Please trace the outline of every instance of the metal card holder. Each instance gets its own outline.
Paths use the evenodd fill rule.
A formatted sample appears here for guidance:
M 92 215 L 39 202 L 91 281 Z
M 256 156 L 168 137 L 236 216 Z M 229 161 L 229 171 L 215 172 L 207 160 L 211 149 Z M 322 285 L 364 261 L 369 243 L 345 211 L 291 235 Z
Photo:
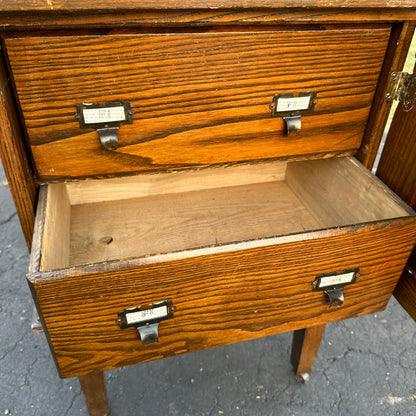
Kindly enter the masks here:
M 327 296 L 329 300 L 330 306 L 341 306 L 344 302 L 344 295 L 343 290 L 345 286 L 355 283 L 357 279 L 360 275 L 359 272 L 359 268 L 355 268 L 347 270 L 334 272 L 333 273 L 321 274 L 317 275 L 313 283 L 312 283 L 314 291 L 323 291 Z
M 271 117 L 282 117 L 286 125 L 286 135 L 289 136 L 292 132 L 297 132 L 301 130 L 301 117 L 314 111 L 315 106 L 317 102 L 317 92 L 301 92 L 296 96 L 292 93 L 278 94 L 274 94 L 273 101 L 270 105 L 271 113 Z
M 104 149 L 109 150 L 115 150 L 118 146 L 118 131 L 120 126 L 134 123 L 132 118 L 133 112 L 129 101 L 125 100 L 119 100 L 121 101 L 93 103 L 85 103 L 77 105 L 77 109 L 76 118 L 79 122 L 81 128 L 89 128 L 94 129 L 98 132 L 101 143 Z
M 164 320 L 172 318 L 174 314 L 173 313 L 175 309 L 171 301 L 166 300 L 158 303 L 140 306 L 124 310 L 118 313 L 118 317 L 117 322 L 122 330 L 131 327 L 136 327 L 142 342 L 144 346 L 153 343 L 157 343 L 159 339 L 158 331 L 159 323 Z

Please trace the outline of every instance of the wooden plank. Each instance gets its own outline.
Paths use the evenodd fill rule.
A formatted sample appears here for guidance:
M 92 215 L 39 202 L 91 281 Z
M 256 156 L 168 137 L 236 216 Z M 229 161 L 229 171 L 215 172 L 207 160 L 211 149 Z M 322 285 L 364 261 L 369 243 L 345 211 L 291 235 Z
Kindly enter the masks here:
M 8 75 L 2 53 L 0 55 L 0 124 L 1 128 L 0 155 L 13 199 L 27 245 L 30 250 L 32 238 L 35 216 L 35 204 L 37 193 L 37 188 L 34 182 L 30 159 L 25 144 L 25 140 L 17 113 Z
M 104 375 L 101 371 L 89 374 L 79 376 L 79 381 L 85 400 L 89 416 L 105 416 L 109 415 L 110 411 L 108 404 L 107 393 L 105 384 Z
M 229 32 L 146 34 L 117 34 L 105 36 L 25 37 L 5 40 L 39 175 L 42 180 L 116 174 L 143 171 L 159 171 L 318 153 L 350 151 L 359 147 L 362 138 L 390 33 L 389 27 L 293 31 L 255 31 L 251 29 Z M 135 111 L 133 124 L 122 126 L 119 131 L 120 147 L 115 151 L 104 151 L 95 131 L 81 129 L 74 117 L 76 105 L 85 102 L 111 101 L 120 98 L 130 100 Z M 269 105 L 275 92 L 318 91 L 318 103 L 313 114 L 302 119 L 302 132 L 286 137 L 283 119 L 271 118 Z
M 40 271 L 40 266 L 42 254 L 42 241 L 44 233 L 45 224 L 46 218 L 47 200 L 48 186 L 44 185 L 39 187 L 39 193 L 37 205 L 36 217 L 35 222 L 31 249 L 30 254 L 29 273 L 34 273 Z
M 205 26 L 218 26 L 222 25 L 237 26 L 254 24 L 259 26 L 285 24 L 309 25 L 313 23 L 323 24 L 348 23 L 401 22 L 408 20 L 416 20 L 416 10 L 408 8 L 392 9 L 355 9 L 343 8 L 319 9 L 303 8 L 263 9 L 221 9 L 201 10 L 197 9 L 176 10 L 153 11 L 117 10 L 111 12 L 98 14 L 90 11 L 85 11 L 81 13 L 71 13 L 58 11 L 29 13 L 9 12 L 5 14 L 0 11 L 0 25 L 3 30 L 50 30 L 98 28 L 112 28 L 117 27 L 128 28 L 164 26 L 176 27 L 180 25 Z
M 286 179 L 288 184 L 322 227 L 329 227 L 374 221 L 410 215 L 409 209 L 381 182 L 377 180 L 373 175 L 352 158 L 338 158 L 334 159 L 297 162 L 288 164 Z
M 363 4 L 363 0 L 278 0 L 274 1 L 268 0 L 248 0 L 244 2 L 237 0 L 180 0 L 165 0 L 162 5 L 154 0 L 120 0 L 107 2 L 103 0 L 94 1 L 92 0 L 23 0 L 0 0 L 0 9 L 7 12 L 26 11 L 79 11 L 88 10 L 101 11 L 119 9 L 127 10 L 136 9 L 172 9 L 197 8 L 214 9 L 221 8 L 225 9 L 230 8 L 314 8 L 345 8 L 349 9 L 358 8 L 375 8 L 380 9 L 387 8 L 393 10 L 397 8 L 416 8 L 413 0 L 368 0 Z
M 53 184 L 48 187 L 45 212 L 44 227 L 42 238 L 42 248 L 40 270 L 50 270 L 69 267 L 69 261 L 70 221 L 71 209 L 68 196 L 66 190 L 65 184 Z
M 399 104 L 394 115 L 383 150 L 377 170 L 377 176 L 406 202 L 413 208 L 416 208 L 416 143 L 415 139 L 416 135 L 416 109 L 415 107 L 409 111 L 404 111 L 401 105 Z
M 76 205 L 89 203 L 127 199 L 156 195 L 204 190 L 222 187 L 245 185 L 257 183 L 271 182 L 284 180 L 286 171 L 286 162 L 277 161 L 238 166 L 214 168 L 209 168 L 198 170 L 142 175 L 108 179 L 91 180 L 68 182 L 66 185 L 71 205 Z
M 396 111 L 386 141 L 377 171 L 377 176 L 408 203 L 412 207 L 416 209 L 416 108 L 406 112 L 399 103 Z M 407 312 L 416 320 L 416 283 L 415 274 L 416 252 L 413 252 L 409 259 L 407 267 L 404 271 L 394 292 L 394 295 Z
M 215 246 L 296 233 L 319 228 L 318 224 L 290 190 L 284 182 L 270 182 L 261 184 L 238 186 L 138 198 L 119 201 L 97 203 L 74 206 L 71 212 L 71 266 L 131 257 L 142 257 L 159 253 L 167 253 L 209 246 Z
M 265 247 L 201 256 L 122 269 L 109 268 L 103 272 L 97 273 L 73 269 L 41 276 L 29 275 L 30 283 L 40 305 L 62 376 L 68 377 L 160 358 L 322 324 L 333 321 L 375 312 L 385 308 L 416 237 L 416 225 L 413 217 L 393 222 L 389 221 L 356 229 L 334 230 L 333 236 Z M 161 301 L 171 299 L 177 308 L 174 318 L 163 322 L 159 327 L 159 343 L 143 347 L 134 328 L 121 330 L 116 322 L 117 313 L 127 308 Z M 317 274 L 349 269 L 353 267 L 360 267 L 360 277 L 356 283 L 345 288 L 345 302 L 341 308 L 329 308 L 324 293 L 312 291 L 312 284 Z
M 294 331 L 294 332 L 291 356 L 291 362 L 298 380 L 301 382 L 306 382 L 308 373 L 312 371 L 316 356 L 318 352 L 321 340 L 325 329 L 325 325 L 321 325 Z
M 416 276 L 414 272 L 409 270 L 410 269 L 405 268 L 395 289 L 393 293 L 394 295 L 401 305 L 409 314 L 416 321 Z M 412 257 L 416 256 L 412 253 Z
M 413 36 L 415 28 L 415 22 L 406 22 L 403 24 L 398 24 L 393 27 L 391 38 L 387 50 L 386 58 L 381 72 L 379 84 L 377 89 L 366 129 L 361 146 L 356 156 L 367 168 L 371 169 L 376 158 L 390 112 L 392 103 L 385 100 L 386 90 L 388 82 L 393 71 L 399 71 L 403 68 Z

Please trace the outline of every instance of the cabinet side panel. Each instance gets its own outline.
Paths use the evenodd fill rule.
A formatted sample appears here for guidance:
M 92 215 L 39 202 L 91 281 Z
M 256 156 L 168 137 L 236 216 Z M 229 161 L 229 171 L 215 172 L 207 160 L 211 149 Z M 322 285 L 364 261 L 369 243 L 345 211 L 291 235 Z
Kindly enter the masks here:
M 391 108 L 392 103 L 385 100 L 386 88 L 390 75 L 392 71 L 399 71 L 403 68 L 412 39 L 415 27 L 415 22 L 406 22 L 403 24 L 397 24 L 393 26 L 391 36 L 376 92 L 362 144 L 356 156 L 368 169 L 371 169 L 375 161 Z
M 24 138 L 16 109 L 5 62 L 0 51 L 0 143 L 0 155 L 21 226 L 29 249 L 31 246 L 35 216 L 35 207 L 37 192 L 37 188 L 34 182 L 33 177 L 30 160 L 27 153 Z
M 416 208 L 416 107 L 406 113 L 400 104 L 395 113 L 384 148 L 377 171 L 377 176 L 413 208 Z M 416 320 L 416 279 L 414 273 L 416 261 L 416 251 L 414 250 L 409 260 L 407 269 L 403 271 L 403 273 L 395 290 L 394 295 L 409 314 Z

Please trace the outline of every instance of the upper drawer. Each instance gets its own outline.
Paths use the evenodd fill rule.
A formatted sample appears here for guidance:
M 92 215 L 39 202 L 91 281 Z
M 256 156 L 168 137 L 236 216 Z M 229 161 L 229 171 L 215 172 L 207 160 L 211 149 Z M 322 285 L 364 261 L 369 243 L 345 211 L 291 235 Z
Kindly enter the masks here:
M 42 36 L 11 38 L 6 40 L 7 51 L 38 174 L 41 180 L 105 175 L 152 170 L 165 170 L 300 155 L 352 151 L 360 146 L 390 33 L 390 27 L 370 28 L 331 28 L 324 30 L 255 30 L 190 33 L 79 35 L 46 37 Z M 77 104 L 113 101 L 129 100 L 133 110 L 133 124 L 121 126 L 118 135 L 119 147 L 114 151 L 104 150 L 96 130 L 81 128 L 75 117 Z M 313 112 L 302 118 L 302 131 L 286 137 L 284 120 L 280 117 L 272 118 L 269 106 L 275 93 L 317 92 L 317 103 Z

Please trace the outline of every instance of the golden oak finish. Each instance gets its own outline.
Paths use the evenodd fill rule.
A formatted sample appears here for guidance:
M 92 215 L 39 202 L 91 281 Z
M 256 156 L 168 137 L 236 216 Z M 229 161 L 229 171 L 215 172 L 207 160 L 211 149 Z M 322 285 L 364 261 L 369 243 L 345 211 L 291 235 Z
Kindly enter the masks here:
M 320 324 L 379 311 L 385 307 L 415 241 L 416 229 L 414 219 L 410 218 L 391 223 L 390 221 L 371 226 L 341 228 L 338 232 L 312 233 L 303 237 L 304 241 L 154 263 L 123 268 L 121 263 L 101 267 L 101 271 L 90 272 L 84 268 L 29 276 L 60 370 L 61 376 L 68 377 L 184 353 Z M 177 308 L 174 318 L 161 322 L 159 330 L 159 343 L 143 347 L 134 328 L 121 330 L 116 322 L 117 313 L 127 308 L 157 302 L 170 299 Z M 345 288 L 345 304 L 339 308 L 330 308 L 323 292 L 312 292 L 312 284 L 317 274 L 349 269 L 353 267 L 361 268 L 358 282 Z
M 29 2 L 26 0 L 12 0 L 14 1 L 0 0 L 0 9 L 8 12 L 25 11 L 76 11 L 78 12 L 88 10 L 100 11 L 119 9 L 117 10 L 154 9 L 172 9 L 201 8 L 205 9 L 250 8 L 310 8 L 314 9 L 325 8 L 341 8 L 349 9 L 360 8 L 393 9 L 408 8 L 410 9 L 415 7 L 414 0 L 366 0 L 363 4 L 363 0 L 274 0 L 248 0 L 244 2 L 237 0 L 181 0 L 180 2 L 176 0 L 165 0 L 162 4 L 154 0 L 125 0 L 109 1 L 101 0 L 97 1 L 91 0 L 32 0 Z
M 110 412 L 108 404 L 104 376 L 102 372 L 98 372 L 80 376 L 79 380 L 84 396 L 86 403 L 87 408 L 90 416 L 107 416 Z
M 169 173 L 171 191 L 160 196 L 150 195 L 132 199 L 114 199 L 115 209 L 105 193 L 101 208 L 99 202 L 76 205 L 71 208 L 68 222 L 70 198 L 62 198 L 64 183 L 43 186 L 38 215 L 46 217 L 38 222 L 35 245 L 42 245 L 42 250 L 35 250 L 29 279 L 62 376 L 67 377 L 153 359 L 254 338 L 293 329 L 299 329 L 376 311 L 384 308 L 416 239 L 415 214 L 352 158 L 332 159 L 275 164 L 277 177 L 282 178 L 282 167 L 287 166 L 285 180 L 223 187 L 203 189 L 180 192 L 186 182 L 184 171 L 177 176 L 179 186 L 175 193 L 175 174 Z M 171 299 L 177 309 L 174 318 L 160 324 L 160 344 L 142 348 L 136 330 L 121 330 L 116 322 L 117 313 L 128 308 L 158 302 Z M 314 292 L 312 284 L 318 274 L 352 269 L 357 267 L 361 270 L 358 282 L 345 288 L 346 301 L 341 308 L 329 308 L 324 292 Z M 305 173 L 309 177 L 306 185 L 316 199 L 303 195 L 297 184 Z M 70 227 L 70 268 L 66 269 L 67 244 L 53 244 L 56 239 L 67 239 Z M 43 261 L 51 248 L 58 263 Z M 242 167 L 224 169 L 224 176 L 236 169 L 241 172 Z M 64 225 L 60 231 L 49 224 L 53 222 Z M 266 163 L 265 177 L 270 178 L 270 166 Z M 219 169 L 215 169 L 203 171 L 209 177 Z M 262 181 L 258 173 L 252 176 L 253 181 Z M 327 207 L 319 213 L 318 206 Z M 55 209 L 55 215 L 45 215 Z M 320 187 L 327 192 L 316 192 Z
M 402 70 L 407 56 L 407 52 L 410 46 L 415 28 L 415 22 L 407 22 L 402 25 L 397 25 L 393 27 L 392 33 L 381 75 L 378 88 L 375 95 L 373 104 L 361 146 L 357 153 L 357 157 L 367 168 L 371 169 L 375 161 L 389 115 L 392 103 L 385 100 L 386 88 L 391 72 Z
M 312 371 L 316 355 L 319 349 L 320 343 L 325 329 L 325 325 L 320 325 L 312 327 L 294 331 L 291 357 L 291 361 L 296 375 L 299 381 L 306 382 L 307 380 L 304 375 Z
M 31 246 L 35 216 L 35 211 L 37 188 L 34 180 L 30 157 L 27 153 L 21 125 L 15 106 L 15 100 L 12 93 L 10 83 L 4 65 L 3 55 L 1 53 L 0 58 L 0 130 L 1 134 L 0 139 L 0 155 L 13 199 L 20 222 L 29 250 Z
M 152 170 L 168 170 L 262 159 L 351 150 L 359 148 L 384 57 L 390 31 L 388 27 L 366 29 L 360 28 L 319 30 L 292 31 L 281 30 L 150 34 L 115 34 L 104 36 L 26 37 L 6 39 L 6 45 L 39 177 L 43 180 L 105 175 Z M 95 130 L 81 129 L 74 116 L 77 103 L 111 101 L 117 99 L 130 99 L 134 113 L 134 124 L 121 127 L 118 134 L 120 146 L 116 151 L 104 151 Z M 303 117 L 302 132 L 286 137 L 283 119 L 271 117 L 269 106 L 275 93 L 318 91 L 318 101 L 313 114 Z
M 107 29 L 121 27 L 125 28 L 150 27 L 160 26 L 167 27 L 181 27 L 189 25 L 196 27 L 216 26 L 227 25 L 231 26 L 257 25 L 258 27 L 281 24 L 292 24 L 300 28 L 303 24 L 315 23 L 320 24 L 371 23 L 376 21 L 400 23 L 404 21 L 416 19 L 416 10 L 411 8 L 389 9 L 357 9 L 345 8 L 316 10 L 311 8 L 295 9 L 288 8 L 282 9 L 268 8 L 270 9 L 249 9 L 191 10 L 171 10 L 115 11 L 98 14 L 87 10 L 81 14 L 56 11 L 32 12 L 13 12 L 5 13 L 0 11 L 0 21 L 4 30 L 61 30 L 62 28 L 79 29 L 94 28 Z
M 416 107 L 407 112 L 399 105 L 395 113 L 389 132 L 377 171 L 377 176 L 381 179 L 414 209 L 416 205 Z M 394 295 L 411 316 L 416 320 L 416 251 L 413 251 L 406 267 L 394 292 Z
M 181 0 L 119 0 L 0 0 L 0 35 L 6 60 L 1 70 L 0 125 L 0 152 L 28 244 L 34 228 L 29 283 L 60 374 L 64 377 L 78 375 L 91 416 L 109 413 L 102 370 L 293 330 L 295 334 L 291 360 L 297 374 L 311 370 L 325 323 L 384 309 L 416 240 L 415 214 L 351 159 L 336 160 L 338 156 L 353 155 L 371 168 L 391 105 L 383 101 L 390 71 L 401 69 L 416 19 L 415 0 Z M 119 128 L 120 147 L 114 151 L 103 150 L 95 131 L 82 130 L 74 117 L 77 103 L 130 99 L 134 110 L 134 124 Z M 118 311 L 168 299 L 177 307 L 173 318 L 160 323 L 160 343 L 143 347 L 134 328 L 121 330 L 116 322 Z M 282 118 L 271 119 L 269 106 L 274 93 L 318 91 L 316 112 L 302 118 L 302 132 L 285 137 Z M 311 290 L 316 274 L 346 271 L 359 266 L 358 282 L 345 287 L 345 303 L 339 308 L 329 308 L 325 293 Z M 416 289 L 411 277 L 413 257 L 396 292 Z M 403 154 L 387 148 L 386 161 L 394 154 L 400 162 Z M 319 161 L 293 162 L 330 157 L 336 161 Z M 39 195 L 35 227 L 34 203 Z M 391 177 L 402 177 L 393 167 Z M 414 297 L 405 297 L 414 306 Z M 199 214 L 193 219 L 192 208 Z

